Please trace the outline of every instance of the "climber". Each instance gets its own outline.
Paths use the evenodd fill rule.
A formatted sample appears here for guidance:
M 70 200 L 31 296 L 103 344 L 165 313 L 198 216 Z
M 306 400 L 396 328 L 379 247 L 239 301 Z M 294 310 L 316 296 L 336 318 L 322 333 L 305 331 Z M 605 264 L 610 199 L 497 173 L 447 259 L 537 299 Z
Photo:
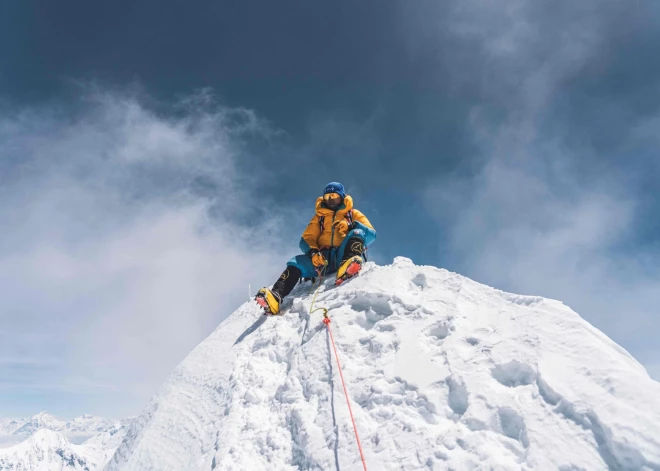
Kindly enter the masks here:
M 316 213 L 303 233 L 299 245 L 303 253 L 294 257 L 287 263 L 287 267 L 271 289 L 263 288 L 258 292 L 255 299 L 264 309 L 266 314 L 278 315 L 282 301 L 292 290 L 300 279 L 312 279 L 330 273 L 336 272 L 336 285 L 358 274 L 363 264 L 365 248 L 376 239 L 376 232 L 367 218 L 359 211 L 353 208 L 353 201 L 350 195 L 346 195 L 343 184 L 331 181 L 325 188 L 323 194 L 316 202 Z

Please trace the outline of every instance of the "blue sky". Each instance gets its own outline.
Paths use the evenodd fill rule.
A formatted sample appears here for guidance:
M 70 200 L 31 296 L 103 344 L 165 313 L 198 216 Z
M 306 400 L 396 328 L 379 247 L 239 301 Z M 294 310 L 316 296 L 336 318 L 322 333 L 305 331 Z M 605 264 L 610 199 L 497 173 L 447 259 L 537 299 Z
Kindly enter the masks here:
M 508 1 L 505 5 L 473 0 L 281 2 L 233 1 L 47 2 L 4 2 L 0 10 L 0 219 L 3 229 L 0 250 L 0 416 L 24 416 L 44 409 L 63 416 L 90 413 L 119 417 L 138 413 L 171 369 L 247 296 L 247 288 L 270 283 L 296 248 L 299 236 L 312 214 L 314 200 L 328 180 L 342 181 L 380 233 L 371 255 L 380 264 L 404 254 L 418 263 L 444 267 L 500 289 L 560 299 L 635 355 L 656 379 L 660 379 L 659 187 L 660 175 L 660 6 L 652 1 Z

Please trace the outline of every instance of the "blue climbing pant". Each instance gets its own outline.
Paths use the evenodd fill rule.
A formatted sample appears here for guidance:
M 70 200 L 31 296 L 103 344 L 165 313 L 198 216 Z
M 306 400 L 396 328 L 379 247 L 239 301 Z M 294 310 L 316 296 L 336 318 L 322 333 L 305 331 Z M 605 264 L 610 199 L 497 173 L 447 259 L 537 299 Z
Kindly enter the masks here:
M 360 223 L 356 223 L 357 227 L 349 232 L 339 247 L 334 247 L 327 249 L 322 249 L 321 251 L 328 262 L 328 266 L 325 273 L 333 273 L 337 271 L 343 257 L 347 244 L 350 239 L 360 239 L 365 247 L 371 244 L 376 238 L 376 234 L 374 230 Z M 287 263 L 287 266 L 296 266 L 301 272 L 301 278 L 316 278 L 318 274 L 312 263 L 311 258 L 308 254 L 310 249 L 307 243 L 301 240 L 300 246 L 305 254 L 301 254 L 294 257 Z

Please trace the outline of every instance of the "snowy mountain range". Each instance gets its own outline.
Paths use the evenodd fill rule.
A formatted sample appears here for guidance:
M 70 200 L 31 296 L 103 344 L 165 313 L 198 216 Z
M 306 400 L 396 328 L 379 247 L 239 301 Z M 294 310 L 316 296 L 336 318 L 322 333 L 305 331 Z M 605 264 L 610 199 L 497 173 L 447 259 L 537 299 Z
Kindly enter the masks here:
M 443 269 L 414 265 L 409 259 L 397 258 L 391 266 L 365 265 L 362 275 L 336 288 L 330 279 L 321 284 L 314 307 L 327 307 L 365 457 L 370 471 L 409 470 L 660 470 L 660 387 L 633 357 L 559 301 L 505 293 Z M 363 469 L 329 335 L 320 311 L 310 313 L 314 294 L 308 285 L 299 285 L 283 305 L 283 317 L 265 317 L 251 300 L 229 317 L 179 365 L 130 428 L 105 471 L 181 471 L 186 470 L 245 471 L 314 470 L 350 471 Z
M 46 412 L 41 412 L 31 417 L 20 419 L 0 419 L 0 434 L 11 435 L 22 437 L 26 437 L 30 436 L 40 429 L 44 429 L 59 432 L 71 438 L 78 436 L 91 436 L 108 430 L 115 426 L 116 421 L 90 415 L 85 415 L 69 420 L 60 420 L 51 415 Z
M 102 469 L 111 457 L 123 439 L 132 419 L 113 421 L 104 418 L 86 415 L 68 421 L 60 420 L 45 412 L 41 412 L 27 419 L 0 419 L 0 444 L 11 444 L 11 446 L 0 447 L 0 470 L 25 471 L 67 471 L 71 470 L 92 471 Z

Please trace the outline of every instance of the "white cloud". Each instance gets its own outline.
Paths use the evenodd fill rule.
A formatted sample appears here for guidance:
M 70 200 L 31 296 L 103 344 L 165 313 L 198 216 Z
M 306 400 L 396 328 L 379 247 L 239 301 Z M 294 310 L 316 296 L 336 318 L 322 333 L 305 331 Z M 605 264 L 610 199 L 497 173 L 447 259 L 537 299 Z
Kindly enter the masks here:
M 21 383 L 25 393 L 44 388 L 74 390 L 82 384 L 87 392 L 107 396 L 108 413 L 136 413 L 172 368 L 206 335 L 247 296 L 247 286 L 271 283 L 286 260 L 277 255 L 295 247 L 281 242 L 289 229 L 280 224 L 279 212 L 250 196 L 254 189 L 237 169 L 237 159 L 246 158 L 241 145 L 244 139 L 272 132 L 249 111 L 224 109 L 213 105 L 206 94 L 189 99 L 178 112 L 161 115 L 147 108 L 136 95 L 95 91 L 86 96 L 78 111 L 39 108 L 14 112 L 0 109 L 0 224 L 4 231 L 0 243 L 0 336 L 0 358 L 24 357 L 32 360 L 19 368 L 16 363 L 0 365 L 7 382 L 0 383 L 0 393 Z M 267 215 L 255 221 L 246 221 L 240 216 L 260 206 Z M 49 404 L 41 406 L 65 415 L 84 412 Z M 114 390 L 133 396 L 130 402 L 116 405 Z

